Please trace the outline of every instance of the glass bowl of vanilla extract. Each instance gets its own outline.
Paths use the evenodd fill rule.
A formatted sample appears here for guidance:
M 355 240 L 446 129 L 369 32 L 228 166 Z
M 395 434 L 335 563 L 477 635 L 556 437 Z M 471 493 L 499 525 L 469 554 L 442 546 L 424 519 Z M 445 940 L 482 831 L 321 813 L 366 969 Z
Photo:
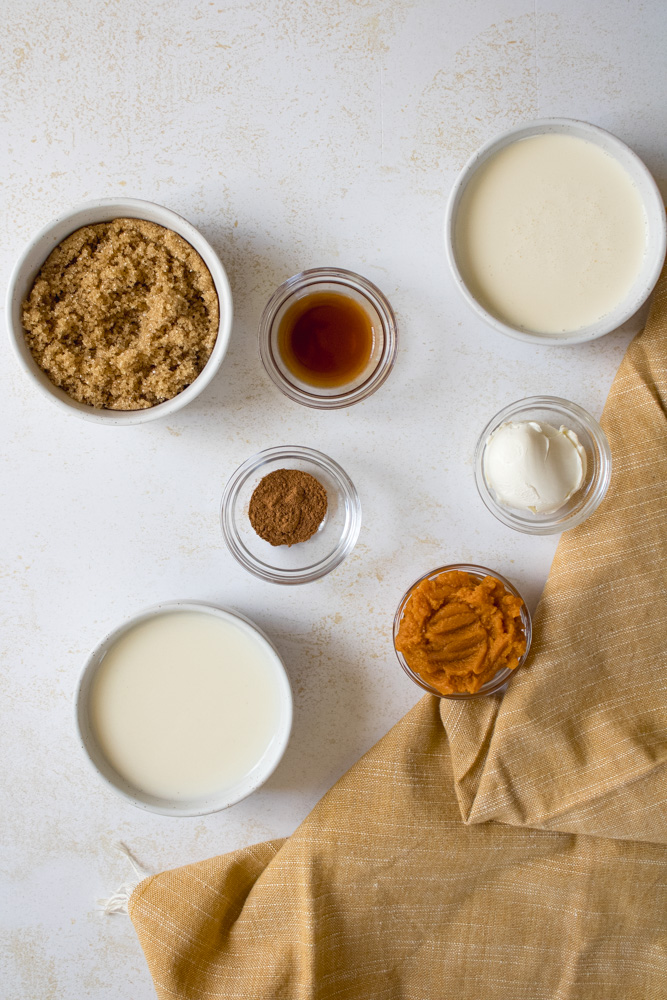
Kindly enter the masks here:
M 291 277 L 278 288 L 268 303 L 261 318 L 259 335 L 260 355 L 268 375 L 284 394 L 303 405 L 321 409 L 335 409 L 349 406 L 367 398 L 385 382 L 395 361 L 397 346 L 397 324 L 391 305 L 383 294 L 369 279 L 340 268 L 313 268 Z

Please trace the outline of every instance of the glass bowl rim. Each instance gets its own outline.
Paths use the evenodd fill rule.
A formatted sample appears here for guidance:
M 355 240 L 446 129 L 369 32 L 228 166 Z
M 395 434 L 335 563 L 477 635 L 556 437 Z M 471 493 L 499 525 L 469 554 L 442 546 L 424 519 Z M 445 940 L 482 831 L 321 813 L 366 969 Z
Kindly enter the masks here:
M 586 410 L 578 404 L 561 397 L 544 395 L 527 397 L 506 405 L 489 420 L 479 436 L 474 453 L 474 471 L 476 488 L 483 503 L 492 514 L 505 525 L 525 534 L 544 535 L 560 533 L 584 522 L 597 508 L 605 497 L 611 480 L 612 468 L 612 456 L 607 436 L 598 421 Z M 491 489 L 487 484 L 483 466 L 484 452 L 488 438 L 503 422 L 530 408 L 537 409 L 552 409 L 562 416 L 572 416 L 584 426 L 593 441 L 599 456 L 599 470 L 588 496 L 580 508 L 573 511 L 566 518 L 558 517 L 559 510 L 541 516 L 540 520 L 530 521 L 519 511 L 501 505 L 495 498 Z
M 530 651 L 532 640 L 532 615 L 525 600 L 519 591 L 508 579 L 498 572 L 477 564 L 447 564 L 430 571 L 416 579 L 400 599 L 393 623 L 393 643 L 396 656 L 403 670 L 411 680 L 427 692 L 441 699 L 456 700 L 466 700 L 487 696 L 496 692 L 506 684 L 526 662 Z M 504 668 L 499 671 L 475 693 L 453 693 L 445 695 L 430 685 L 411 669 L 404 657 L 396 648 L 395 643 L 398 630 L 405 607 L 415 588 L 425 580 L 430 579 L 443 573 L 455 571 L 466 572 L 481 579 L 490 576 L 502 583 L 509 592 L 520 598 L 523 603 L 522 621 L 526 639 L 526 649 L 515 669 Z
M 361 529 L 362 517 L 361 502 L 356 488 L 351 479 L 338 463 L 322 452 L 305 446 L 293 445 L 283 445 L 261 450 L 242 463 L 229 477 L 223 491 L 220 507 L 220 516 L 223 538 L 228 549 L 240 565 L 256 577 L 267 582 L 288 585 L 308 583 L 321 578 L 337 567 L 355 547 Z M 284 569 L 267 564 L 252 556 L 240 538 L 233 512 L 240 489 L 251 476 L 269 462 L 292 459 L 312 463 L 315 467 L 325 470 L 335 481 L 346 502 L 347 515 L 341 536 L 334 550 L 326 557 L 301 569 Z
M 390 373 L 396 360 L 398 341 L 397 321 L 392 307 L 384 293 L 371 281 L 358 273 L 337 267 L 320 267 L 303 270 L 289 278 L 276 289 L 265 306 L 260 321 L 258 337 L 261 361 L 272 382 L 289 398 L 303 405 L 318 409 L 337 409 L 350 406 L 367 398 L 383 385 Z M 352 389 L 329 395 L 321 395 L 315 391 L 309 391 L 295 384 L 286 377 L 277 365 L 271 343 L 271 335 L 276 315 L 284 303 L 300 289 L 325 281 L 345 285 L 354 289 L 369 300 L 377 312 L 382 326 L 384 342 L 380 358 L 373 370 L 363 382 Z

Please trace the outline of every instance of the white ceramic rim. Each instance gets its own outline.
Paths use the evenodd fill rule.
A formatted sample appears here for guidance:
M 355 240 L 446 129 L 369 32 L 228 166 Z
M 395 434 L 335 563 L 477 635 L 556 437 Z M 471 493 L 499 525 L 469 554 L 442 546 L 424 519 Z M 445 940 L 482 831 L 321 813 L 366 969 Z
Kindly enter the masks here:
M 339 565 L 355 547 L 361 529 L 362 517 L 361 501 L 353 482 L 344 470 L 331 458 L 323 453 L 304 446 L 292 445 L 265 449 L 248 458 L 230 477 L 224 488 L 220 511 L 222 532 L 227 548 L 241 566 L 256 577 L 270 583 L 296 585 L 312 582 L 325 576 Z M 251 475 L 266 462 L 276 460 L 288 462 L 292 459 L 311 462 L 317 467 L 321 468 L 340 483 L 340 488 L 346 503 L 346 523 L 340 541 L 335 550 L 325 559 L 298 570 L 273 567 L 256 559 L 241 541 L 233 515 L 233 511 L 239 491 L 247 479 Z
M 525 600 L 516 587 L 505 577 L 496 571 L 477 564 L 449 564 L 430 571 L 416 579 L 402 596 L 394 617 L 392 639 L 395 654 L 402 668 L 408 677 L 425 691 L 441 699 L 454 700 L 468 700 L 487 696 L 499 692 L 525 663 L 529 655 L 532 642 L 532 616 Z M 490 576 L 502 583 L 507 590 L 523 602 L 522 617 L 526 641 L 526 650 L 514 669 L 504 668 L 500 670 L 475 693 L 453 693 L 446 695 L 436 689 L 410 668 L 402 653 L 396 649 L 395 640 L 406 605 L 414 589 L 424 580 L 431 579 L 443 573 L 456 571 L 465 572 L 481 579 Z
M 667 245 L 667 227 L 663 200 L 655 181 L 646 166 L 633 150 L 611 133 L 599 127 L 577 119 L 559 118 L 543 118 L 518 125 L 492 138 L 473 153 L 456 179 L 448 200 L 445 217 L 445 248 L 448 264 L 456 285 L 473 312 L 495 330 L 513 338 L 534 344 L 564 346 L 591 341 L 617 329 L 634 316 L 647 300 L 654 288 L 664 264 Z M 637 187 L 646 213 L 647 229 L 647 252 L 642 270 L 626 299 L 613 310 L 595 323 L 568 334 L 539 334 L 517 328 L 503 322 L 485 309 L 469 290 L 458 267 L 454 246 L 454 234 L 457 214 L 463 192 L 474 173 L 490 156 L 519 139 L 550 132 L 575 135 L 593 142 L 615 157 L 630 175 Z
M 140 809 L 162 815 L 178 817 L 190 817 L 206 815 L 223 810 L 246 798 L 264 784 L 277 768 L 285 752 L 290 738 L 293 718 L 293 697 L 290 682 L 282 660 L 270 639 L 253 621 L 237 611 L 206 603 L 184 600 L 165 602 L 151 606 L 128 619 L 108 633 L 95 647 L 86 660 L 77 683 L 74 701 L 75 724 L 78 741 L 89 766 L 109 788 L 122 798 Z M 279 683 L 281 700 L 279 726 L 276 731 L 277 741 L 271 755 L 267 757 L 265 767 L 242 787 L 241 793 L 225 799 L 211 796 L 204 806 L 195 809 L 184 807 L 179 803 L 172 804 L 149 796 L 142 798 L 109 764 L 109 771 L 119 779 L 114 781 L 98 767 L 89 748 L 96 744 L 88 723 L 88 709 L 87 696 L 90 684 L 107 651 L 119 637 L 137 624 L 174 611 L 192 611 L 205 613 L 242 627 L 260 640 L 270 654 Z M 105 759 L 102 751 L 96 746 L 99 757 Z
M 42 228 L 29 242 L 15 264 L 10 277 L 6 297 L 6 322 L 10 341 L 19 365 L 38 391 L 61 409 L 88 421 L 110 425 L 136 425 L 170 415 L 185 406 L 203 391 L 217 373 L 228 349 L 233 315 L 232 295 L 226 272 L 216 252 L 199 231 L 180 215 L 153 202 L 119 197 L 98 199 L 82 203 L 67 210 Z M 175 232 L 188 242 L 203 259 L 211 274 L 219 301 L 219 322 L 217 338 L 210 357 L 198 377 L 180 393 L 171 399 L 147 409 L 128 411 L 98 409 L 74 400 L 51 382 L 35 361 L 27 345 L 21 321 L 21 306 L 29 291 L 39 270 L 52 250 L 70 234 L 83 226 L 108 221 L 120 217 L 135 218 L 153 222 Z
M 480 435 L 474 452 L 474 472 L 476 486 L 481 499 L 489 511 L 505 525 L 524 534 L 545 535 L 560 533 L 573 528 L 582 523 L 592 515 L 604 498 L 610 485 L 612 472 L 612 454 L 606 434 L 598 422 L 580 405 L 561 397 L 551 396 L 534 396 L 518 400 L 502 408 L 487 424 Z M 598 474 L 583 505 L 563 519 L 558 510 L 533 520 L 523 511 L 500 504 L 486 481 L 483 465 L 486 443 L 491 434 L 505 421 L 512 418 L 529 419 L 529 410 L 554 410 L 565 425 L 571 416 L 584 426 L 594 443 L 598 468 Z M 521 417 L 522 411 L 526 411 L 525 416 Z

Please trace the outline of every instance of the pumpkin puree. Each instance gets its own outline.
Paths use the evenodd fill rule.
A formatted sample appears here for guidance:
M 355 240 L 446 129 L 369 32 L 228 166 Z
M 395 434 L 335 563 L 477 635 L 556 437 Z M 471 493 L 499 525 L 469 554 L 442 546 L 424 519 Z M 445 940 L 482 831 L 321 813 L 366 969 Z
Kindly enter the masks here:
M 396 649 L 402 653 L 410 669 L 444 695 L 455 693 L 475 693 L 502 668 L 515 669 L 526 649 L 526 638 L 521 620 L 522 600 L 507 591 L 500 581 L 490 576 L 480 579 L 466 572 L 447 571 L 432 579 L 423 580 L 412 592 L 406 603 L 395 642 Z

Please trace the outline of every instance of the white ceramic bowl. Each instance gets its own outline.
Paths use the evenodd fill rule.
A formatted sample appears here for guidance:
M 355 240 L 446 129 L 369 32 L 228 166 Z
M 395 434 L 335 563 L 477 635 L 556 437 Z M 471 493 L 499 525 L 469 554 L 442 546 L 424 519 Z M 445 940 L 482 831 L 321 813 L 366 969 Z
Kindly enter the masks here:
M 109 198 L 83 203 L 63 213 L 34 236 L 19 258 L 10 276 L 6 301 L 6 318 L 10 340 L 20 366 L 38 390 L 59 407 L 87 420 L 112 425 L 131 425 L 143 423 L 172 414 L 192 401 L 211 381 L 219 369 L 228 348 L 232 319 L 232 296 L 226 272 L 214 249 L 194 227 L 179 215 L 157 204 L 137 199 Z M 36 363 L 26 342 L 21 321 L 21 308 L 43 263 L 55 247 L 73 232 L 84 226 L 111 221 L 116 218 L 137 218 L 158 224 L 177 233 L 197 251 L 210 271 L 218 297 L 220 318 L 217 338 L 211 356 L 199 376 L 183 391 L 171 399 L 147 409 L 128 411 L 99 409 L 76 401 L 54 385 Z
M 622 326 L 646 303 L 659 277 L 665 258 L 667 234 L 664 204 L 658 188 L 648 169 L 632 150 L 612 134 L 596 126 L 578 120 L 561 118 L 545 118 L 517 126 L 492 139 L 473 154 L 457 178 L 448 201 L 445 223 L 445 245 L 448 262 L 456 284 L 465 299 L 474 312 L 494 329 L 516 339 L 538 344 L 570 345 L 596 339 Z M 462 275 L 457 262 L 455 232 L 458 212 L 464 190 L 475 172 L 494 154 L 518 140 L 545 133 L 566 134 L 593 142 L 617 160 L 630 176 L 637 188 L 645 210 L 647 223 L 647 246 L 641 270 L 627 297 L 597 322 L 567 334 L 545 334 L 535 333 L 508 325 L 489 312 L 470 291 Z
M 108 634 L 95 648 L 86 661 L 78 682 L 75 699 L 75 722 L 78 739 L 88 761 L 96 772 L 114 791 L 137 807 L 152 812 L 176 817 L 199 816 L 222 810 L 246 798 L 263 784 L 275 770 L 283 756 L 291 734 L 293 705 L 290 683 L 282 661 L 269 639 L 252 621 L 236 611 L 188 601 L 174 601 L 153 606 L 128 620 Z M 108 762 L 97 742 L 91 724 L 89 706 L 92 685 L 96 672 L 108 650 L 123 634 L 136 625 L 162 614 L 167 614 L 179 610 L 205 613 L 232 623 L 249 633 L 263 645 L 274 668 L 280 694 L 279 721 L 268 749 L 258 763 L 244 779 L 214 795 L 190 800 L 172 800 L 159 798 L 143 793 L 123 779 Z

